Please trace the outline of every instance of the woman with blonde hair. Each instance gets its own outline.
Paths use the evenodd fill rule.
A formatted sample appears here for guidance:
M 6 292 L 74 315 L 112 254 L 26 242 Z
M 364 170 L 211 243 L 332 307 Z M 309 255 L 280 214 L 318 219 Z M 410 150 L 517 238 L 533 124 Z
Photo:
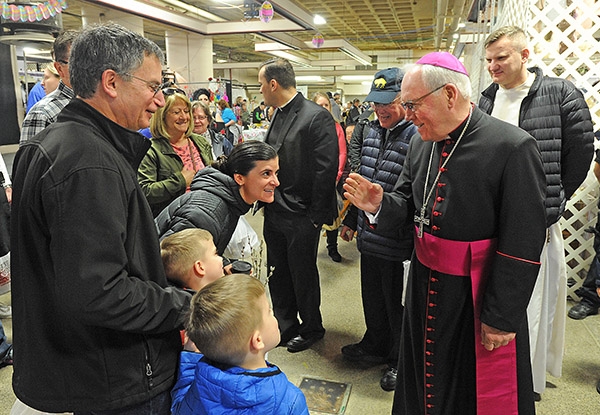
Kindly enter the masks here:
M 47 95 L 57 89 L 61 79 L 59 74 L 55 67 L 53 61 L 52 63 L 47 64 L 44 70 L 44 75 L 41 83 Z
M 193 133 L 194 125 L 192 117 L 192 104 L 183 90 L 176 88 L 166 88 L 162 91 L 165 98 L 165 106 L 157 110 L 150 121 L 151 140 L 152 144 L 141 163 L 138 170 L 138 180 L 155 217 L 173 200 L 187 191 L 195 174 L 213 161 L 211 147 L 203 137 Z

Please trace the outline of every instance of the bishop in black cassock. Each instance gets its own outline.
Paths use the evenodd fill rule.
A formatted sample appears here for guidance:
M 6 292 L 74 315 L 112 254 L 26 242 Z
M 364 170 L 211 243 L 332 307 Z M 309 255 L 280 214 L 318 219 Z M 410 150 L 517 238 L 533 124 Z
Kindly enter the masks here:
M 407 220 L 415 223 L 415 246 L 407 288 L 397 383 L 392 414 L 461 414 L 498 415 L 535 413 L 529 355 L 526 310 L 539 268 L 539 258 L 545 234 L 545 181 L 541 158 L 535 140 L 522 130 L 484 114 L 469 102 L 470 85 L 464 67 L 450 54 L 437 52 L 425 56 L 404 77 L 401 95 L 407 111 L 407 118 L 418 127 L 419 135 L 412 140 L 402 173 L 394 191 L 386 194 L 356 175 L 351 175 L 345 186 L 347 197 L 360 208 L 375 213 L 373 220 L 381 234 L 396 232 Z M 441 78 L 447 82 L 435 91 Z

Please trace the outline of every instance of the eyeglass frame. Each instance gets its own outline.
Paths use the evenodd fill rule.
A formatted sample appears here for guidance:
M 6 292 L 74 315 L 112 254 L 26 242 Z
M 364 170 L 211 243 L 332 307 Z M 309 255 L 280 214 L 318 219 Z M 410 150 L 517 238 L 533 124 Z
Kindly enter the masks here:
M 164 82 L 159 84 L 155 82 L 151 82 L 127 72 L 125 72 L 124 75 L 139 80 L 143 82 L 154 92 L 154 97 L 160 91 L 168 87 L 173 83 L 169 82 Z
M 422 101 L 429 96 L 448 85 L 448 83 L 445 83 L 422 96 L 418 98 L 404 102 L 405 101 L 401 101 L 401 105 L 404 109 L 406 111 L 411 110 L 409 111 L 416 112 L 415 105 L 420 105 L 418 101 Z
M 57 62 L 59 62 L 61 64 L 68 65 L 69 63 L 70 62 L 60 59 L 58 59 Z

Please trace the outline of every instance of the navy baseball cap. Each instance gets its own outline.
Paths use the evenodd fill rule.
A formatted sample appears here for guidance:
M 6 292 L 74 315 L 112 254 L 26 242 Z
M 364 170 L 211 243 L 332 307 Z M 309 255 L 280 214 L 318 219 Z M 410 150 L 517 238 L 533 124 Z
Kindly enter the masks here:
M 405 73 L 398 68 L 388 68 L 377 72 L 374 77 L 370 92 L 365 99 L 365 101 L 373 102 L 383 104 L 390 104 L 401 90 L 401 84 L 404 74 Z

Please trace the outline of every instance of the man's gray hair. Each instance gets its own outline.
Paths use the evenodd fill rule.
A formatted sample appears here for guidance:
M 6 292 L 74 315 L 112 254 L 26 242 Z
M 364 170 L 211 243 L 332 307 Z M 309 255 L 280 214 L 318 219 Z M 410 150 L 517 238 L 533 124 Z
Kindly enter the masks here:
M 454 84 L 463 98 L 470 100 L 471 92 L 471 83 L 469 77 L 465 75 L 455 71 L 431 65 L 420 65 L 422 78 L 425 87 L 430 90 L 433 90 L 445 84 Z
M 132 73 L 142 65 L 146 56 L 156 56 L 162 64 L 164 57 L 163 53 L 155 43 L 132 31 L 114 23 L 99 25 L 92 25 L 83 29 L 80 34 L 73 42 L 69 64 L 70 74 L 70 80 L 75 94 L 83 98 L 89 98 L 94 95 L 105 70 L 112 69 L 126 80 L 131 79 L 126 73 Z

